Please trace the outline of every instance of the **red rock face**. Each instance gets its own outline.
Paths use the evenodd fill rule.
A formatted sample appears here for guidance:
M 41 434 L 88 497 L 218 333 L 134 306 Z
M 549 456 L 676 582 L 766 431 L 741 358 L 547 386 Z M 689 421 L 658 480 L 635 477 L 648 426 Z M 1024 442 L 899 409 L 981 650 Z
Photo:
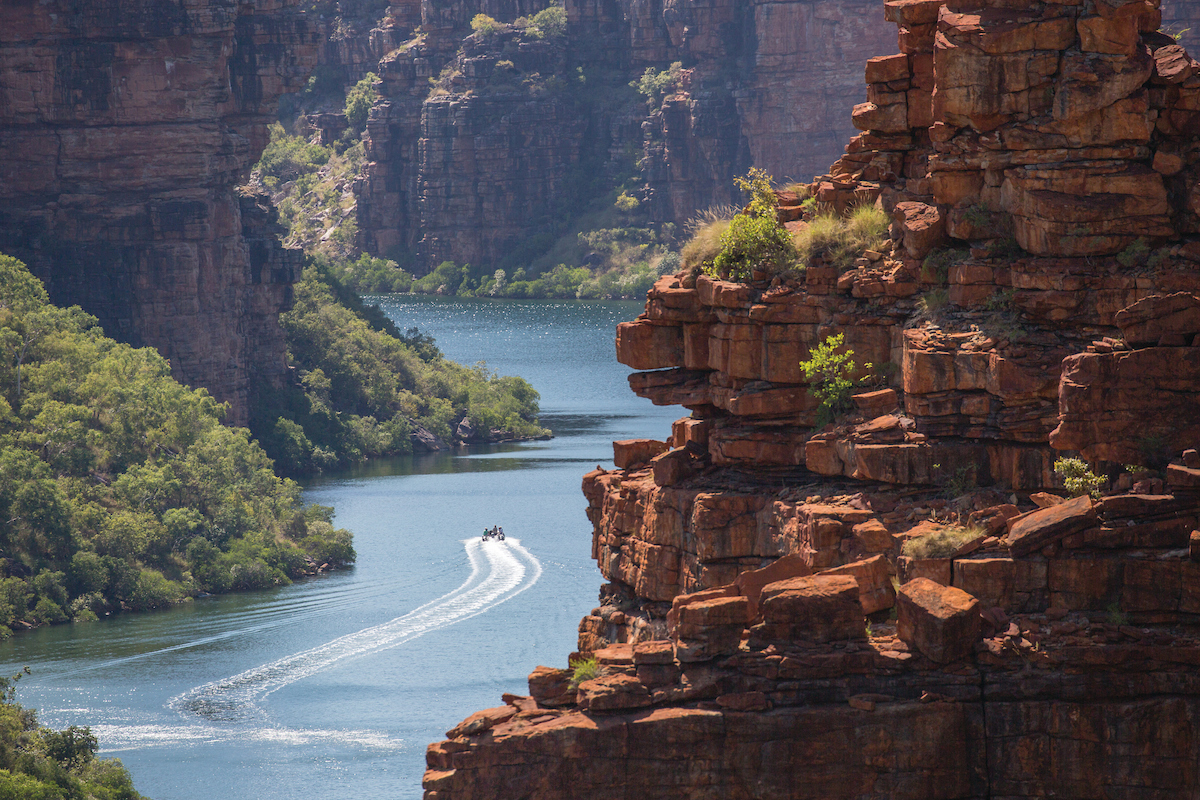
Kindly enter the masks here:
M 0 190 L 0 249 L 23 259 L 47 285 L 54 303 L 80 305 L 97 316 L 108 334 L 141 345 L 153 345 L 170 359 L 175 376 L 232 404 L 231 422 L 245 423 L 249 397 L 258 382 L 281 383 L 287 370 L 277 314 L 286 308 L 300 259 L 280 249 L 272 210 L 234 190 L 260 155 L 279 95 L 301 88 L 316 60 L 322 35 L 288 0 L 262 0 L 250 4 L 224 0 L 124 0 L 100 5 L 16 0 L 0 6 L 0 146 L 6 155 Z
M 732 180 L 756 164 L 779 178 L 806 180 L 836 158 L 851 128 L 847 113 L 862 94 L 861 61 L 894 46 L 877 4 L 863 0 L 846 3 L 775 2 L 692 4 L 665 2 L 604 4 L 568 1 L 570 68 L 562 50 L 543 41 L 501 51 L 504 42 L 464 40 L 472 14 L 482 11 L 506 22 L 538 10 L 539 3 L 457 3 L 425 8 L 421 28 L 410 38 L 400 22 L 374 32 L 397 47 L 379 63 L 384 98 L 368 128 L 367 153 L 370 164 L 356 186 L 361 247 L 377 254 L 413 252 L 420 270 L 429 270 L 445 259 L 481 265 L 499 262 L 525 239 L 554 230 L 546 222 L 581 200 L 573 174 L 581 168 L 623 175 L 640 152 L 650 214 L 657 221 L 681 224 L 709 204 L 741 202 Z M 650 113 L 642 101 L 615 108 L 611 102 L 586 103 L 591 93 L 627 92 L 624 85 L 651 67 L 658 70 L 677 60 L 690 65 L 685 86 Z M 500 59 L 514 60 L 520 69 L 567 82 L 572 89 L 559 97 L 553 92 L 497 92 L 487 79 Z M 447 95 L 429 96 L 429 82 L 447 68 L 458 73 Z M 577 86 L 574 65 L 582 65 L 591 82 Z

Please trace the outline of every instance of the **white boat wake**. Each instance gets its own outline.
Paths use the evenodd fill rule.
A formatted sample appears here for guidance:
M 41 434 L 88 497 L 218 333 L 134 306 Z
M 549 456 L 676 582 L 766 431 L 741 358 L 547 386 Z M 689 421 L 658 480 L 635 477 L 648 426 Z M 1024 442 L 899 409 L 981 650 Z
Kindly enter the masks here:
M 318 647 L 288 656 L 219 681 L 203 685 L 173 698 L 169 705 L 174 710 L 214 721 L 235 722 L 260 715 L 258 703 L 273 692 L 342 662 L 391 648 L 427 633 L 484 613 L 532 587 L 542 575 L 542 564 L 514 538 L 503 541 L 466 540 L 464 544 L 472 569 L 470 576 L 457 589 L 402 616 L 339 638 Z

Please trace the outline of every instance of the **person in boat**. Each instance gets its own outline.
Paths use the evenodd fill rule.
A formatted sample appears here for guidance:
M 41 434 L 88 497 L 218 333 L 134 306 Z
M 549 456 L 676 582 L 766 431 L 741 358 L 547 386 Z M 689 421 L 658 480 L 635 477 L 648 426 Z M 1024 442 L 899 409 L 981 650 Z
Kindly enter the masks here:
M 502 528 L 497 525 L 497 538 L 501 541 L 505 540 L 505 536 Z

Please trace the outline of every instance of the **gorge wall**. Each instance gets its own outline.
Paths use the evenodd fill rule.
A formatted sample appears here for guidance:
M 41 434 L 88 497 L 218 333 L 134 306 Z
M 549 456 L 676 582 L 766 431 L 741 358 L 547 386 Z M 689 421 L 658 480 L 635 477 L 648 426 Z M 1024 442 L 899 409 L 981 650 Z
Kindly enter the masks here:
M 543 250 L 557 223 L 619 177 L 639 170 L 645 181 L 642 197 L 654 222 L 681 224 L 707 205 L 738 202 L 732 179 L 756 164 L 779 176 L 806 180 L 836 158 L 850 130 L 847 113 L 861 94 L 861 61 L 893 47 L 877 5 L 866 0 L 850 2 L 598 3 L 567 1 L 567 37 L 539 41 L 510 31 L 501 36 L 466 36 L 474 13 L 485 13 L 507 22 L 545 6 L 540 2 L 424 5 L 419 29 L 411 32 L 412 9 L 395 3 L 391 20 L 372 35 L 396 39 L 397 49 L 380 61 L 381 100 L 367 129 L 368 166 L 358 184 L 360 247 L 375 254 L 415 254 L 418 272 L 445 260 L 493 265 L 539 234 Z M 648 68 L 663 69 L 676 60 L 688 69 L 684 82 L 653 108 L 626 86 Z M 509 76 L 495 71 L 499 62 L 511 64 Z M 598 175 L 609 182 L 585 189 Z
M 278 315 L 290 302 L 290 285 L 298 278 L 299 254 L 282 250 L 276 235 L 273 210 L 265 200 L 236 191 L 265 145 L 279 96 L 302 87 L 318 58 L 326 34 L 297 9 L 299 0 L 121 0 L 105 3 L 15 0 L 0 5 L 0 149 L 4 154 L 0 191 L 0 251 L 22 258 L 45 283 L 55 304 L 78 304 L 96 316 L 109 334 L 139 345 L 153 345 L 170 359 L 175 376 L 232 404 L 231 422 L 244 424 L 255 383 L 282 383 L 287 373 Z
M 426 797 L 886 798 L 1198 797 L 1200 605 L 1200 385 L 1195 365 L 1200 336 L 1200 207 L 1195 202 L 1200 66 L 1173 37 L 1158 32 L 1161 11 L 1155 2 L 1073 3 L 888 0 L 886 16 L 898 25 L 900 53 L 866 61 L 867 100 L 851 113 L 859 134 L 809 192 L 830 209 L 877 203 L 891 218 L 889 238 L 845 268 L 817 253 L 800 276 L 762 273 L 739 283 L 688 270 L 658 281 L 639 320 L 618 326 L 617 353 L 637 394 L 689 410 L 665 439 L 614 443 L 615 469 L 590 471 L 583 480 L 597 563 L 606 580 L 599 607 L 580 622 L 578 650 L 597 659 L 594 674 L 540 666 L 529 676 L 529 693 L 467 718 L 427 751 Z M 799 363 L 835 333 L 878 377 L 853 397 L 853 410 L 817 430 L 817 400 Z M 1087 458 L 1104 487 L 1069 498 L 1052 466 L 1059 455 Z M 778 194 L 779 220 L 801 232 L 814 218 L 787 192 Z

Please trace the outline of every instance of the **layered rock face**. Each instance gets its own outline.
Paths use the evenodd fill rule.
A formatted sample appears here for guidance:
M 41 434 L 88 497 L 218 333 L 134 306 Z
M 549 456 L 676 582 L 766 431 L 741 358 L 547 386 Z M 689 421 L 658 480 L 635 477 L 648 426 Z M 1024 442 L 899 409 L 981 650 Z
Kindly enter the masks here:
M 613 469 L 584 476 L 596 561 L 609 583 L 580 627 L 579 652 L 596 657 L 600 675 L 572 683 L 570 670 L 540 667 L 530 675 L 530 694 L 469 718 L 428 750 L 428 798 L 597 796 L 895 798 L 1193 796 L 1200 793 L 1195 724 L 1200 692 L 1192 675 L 1200 641 L 1200 452 L 1200 392 L 1193 356 L 1200 339 L 1200 258 L 1191 196 L 1195 155 L 1191 96 L 1197 65 L 1159 25 L 1155 4 L 942 3 L 937 0 L 892 0 L 886 14 L 900 26 L 900 54 L 867 61 L 868 100 L 852 113 L 862 133 L 809 191 L 829 209 L 877 202 L 891 217 L 890 239 L 843 271 L 818 254 L 802 274 L 733 283 L 686 271 L 657 283 L 639 320 L 619 326 L 616 351 L 639 395 L 689 409 L 664 442 L 617 442 Z M 816 431 L 817 403 L 800 364 L 834 333 L 879 377 L 854 395 L 852 411 Z M 1113 478 L 1107 493 L 1066 498 L 1052 467 L 1057 456 L 1076 453 Z M 781 194 L 779 219 L 801 231 L 812 215 Z
M 517 243 L 554 230 L 553 220 L 579 201 L 577 166 L 613 177 L 628 171 L 640 159 L 652 220 L 680 224 L 708 205 L 737 201 L 732 179 L 754 164 L 765 167 L 776 176 L 809 177 L 835 158 L 850 130 L 848 111 L 861 95 L 860 62 L 893 46 L 877 5 L 866 0 L 836 5 L 806 2 L 599 4 L 567 1 L 568 38 L 556 52 L 547 52 L 548 43 L 527 42 L 517 50 L 494 38 L 465 37 L 472 14 L 485 13 L 505 22 L 540 10 L 541 3 L 461 4 L 425 9 L 419 30 L 380 62 L 383 100 L 367 130 L 368 168 L 358 185 L 360 246 L 373 253 L 415 253 L 419 270 L 429 269 L 445 258 L 479 265 L 497 263 Z M 662 69 L 675 60 L 690 66 L 683 84 L 651 112 L 624 87 L 648 68 Z M 496 63 L 503 60 L 569 87 L 559 96 L 537 90 L 497 92 L 491 80 Z M 444 71 L 457 73 L 442 93 L 429 94 L 428 82 Z M 372 41 L 408 31 L 397 21 L 374 32 Z M 614 87 L 625 93 L 625 102 L 614 102 Z M 590 79 L 580 85 L 578 68 Z
M 462 38 L 467 20 L 435 18 L 427 13 L 419 34 L 385 57 L 379 65 L 383 101 L 373 110 L 365 139 L 369 165 L 355 185 L 361 246 L 372 253 L 415 253 L 419 270 L 431 268 L 444 260 L 475 264 L 494 264 L 525 239 L 551 229 L 547 218 L 560 213 L 572 191 L 570 177 L 581 156 L 587 120 L 572 96 L 573 84 L 567 81 L 566 42 L 561 39 L 538 40 L 514 30 Z M 430 93 L 430 81 L 441 76 L 444 84 Z
M 711 205 L 742 202 L 732 180 L 756 165 L 782 181 L 806 181 L 839 155 L 851 132 L 847 111 L 862 97 L 861 64 L 867 58 L 893 49 L 893 33 L 883 22 L 879 3 L 869 0 L 844 3 L 766 2 L 705 4 L 661 2 L 631 4 L 622 10 L 631 60 L 637 74 L 647 67 L 679 60 L 690 70 L 686 81 L 649 117 L 644 146 L 644 175 L 653 220 L 683 224 L 698 210 Z
M 252 382 L 280 383 L 286 375 L 283 339 L 276 317 L 287 307 L 299 266 L 298 255 L 284 251 L 276 239 L 273 212 L 257 198 L 239 196 L 236 188 L 261 152 L 279 95 L 300 88 L 316 62 L 323 34 L 288 0 L 187 0 L 130 0 L 101 4 L 19 1 L 0 6 L 0 137 L 6 156 L 0 190 L 0 249 L 26 261 L 59 305 L 78 304 L 97 316 L 108 333 L 136 344 L 154 346 L 170 359 L 175 376 L 232 404 L 231 422 L 245 423 Z

